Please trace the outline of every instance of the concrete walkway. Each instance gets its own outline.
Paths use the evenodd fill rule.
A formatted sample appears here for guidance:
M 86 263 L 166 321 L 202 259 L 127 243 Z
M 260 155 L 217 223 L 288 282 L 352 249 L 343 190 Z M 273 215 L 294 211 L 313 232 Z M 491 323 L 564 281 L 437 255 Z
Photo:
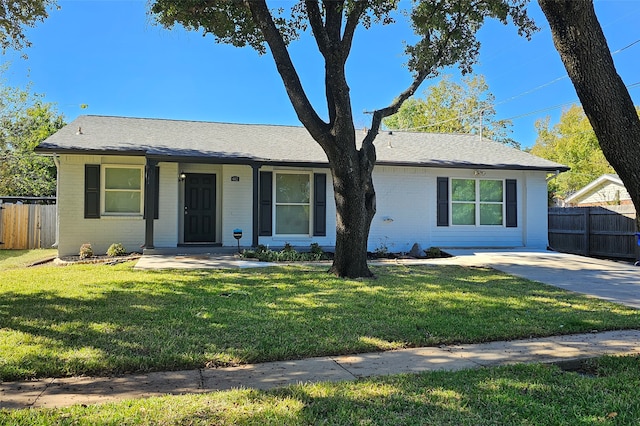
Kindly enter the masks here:
M 322 357 L 293 361 L 275 362 L 226 368 L 151 373 L 108 378 L 83 377 L 0 383 L 0 408 L 14 409 L 36 407 L 59 407 L 77 404 L 93 404 L 171 394 L 199 393 L 236 388 L 250 388 L 265 389 L 307 382 L 353 380 L 372 376 L 442 370 L 452 371 L 517 363 L 533 362 L 575 364 L 581 359 L 604 355 L 640 354 L 640 330 L 629 330 L 492 343 L 420 348 L 344 356 Z

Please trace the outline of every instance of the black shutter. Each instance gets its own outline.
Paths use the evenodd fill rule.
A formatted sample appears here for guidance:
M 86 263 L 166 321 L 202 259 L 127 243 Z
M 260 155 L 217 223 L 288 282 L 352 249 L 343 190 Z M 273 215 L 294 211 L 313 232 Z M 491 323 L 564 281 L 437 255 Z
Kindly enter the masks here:
M 322 173 L 314 174 L 314 213 L 313 236 L 326 236 L 326 174 Z
M 506 227 L 517 227 L 517 181 L 514 179 L 508 179 L 505 181 L 506 191 Z
M 159 196 L 160 190 L 159 192 L 160 175 L 159 177 L 160 170 L 160 166 L 155 166 L 154 183 L 155 183 L 154 192 L 154 219 L 159 219 Z M 146 201 L 145 203 L 145 209 L 144 213 L 143 218 L 146 218 Z
M 448 181 L 449 179 L 446 177 L 437 177 L 437 226 L 449 226 L 449 203 L 448 194 L 449 196 Z
M 259 194 L 259 236 L 271 236 L 272 234 L 272 172 L 266 172 L 260 171 Z
M 85 164 L 85 185 L 84 208 L 84 218 L 100 218 L 100 165 Z

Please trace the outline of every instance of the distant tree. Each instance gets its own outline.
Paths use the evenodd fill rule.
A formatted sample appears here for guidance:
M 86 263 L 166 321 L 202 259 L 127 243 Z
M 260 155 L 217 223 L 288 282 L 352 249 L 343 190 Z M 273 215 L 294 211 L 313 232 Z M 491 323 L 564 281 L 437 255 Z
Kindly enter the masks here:
M 617 72 L 605 37 L 596 15 L 593 3 L 589 1 L 561 0 L 537 0 L 549 23 L 554 42 L 587 116 L 594 130 L 604 155 L 620 177 L 630 195 L 636 210 L 640 212 L 640 119 L 625 84 Z M 640 213 L 635 221 L 640 229 Z
M 35 154 L 34 149 L 37 145 L 64 125 L 63 117 L 56 112 L 52 104 L 42 102 L 40 96 L 30 94 L 28 91 L 2 86 L 0 90 L 0 195 L 17 196 L 48 196 L 55 195 L 56 187 L 56 169 L 52 159 Z
M 48 9 L 56 4 L 56 0 L 0 0 L 0 48 L 3 53 L 9 48 L 16 50 L 20 50 L 31 45 L 24 33 L 26 28 L 30 27 L 34 27 L 37 22 L 42 21 L 48 17 Z
M 569 166 L 570 170 L 559 175 L 549 183 L 549 189 L 553 196 L 562 200 L 603 174 L 616 173 L 606 159 L 599 145 L 597 137 L 581 107 L 574 105 L 567 110 L 563 112 L 558 123 L 550 128 L 549 118 L 535 122 L 538 135 L 535 145 L 531 149 L 532 154 Z
M 307 0 L 288 3 L 276 2 L 271 9 L 264 0 L 213 1 L 191 0 L 152 0 L 151 11 L 161 24 L 167 27 L 179 24 L 187 29 L 213 35 L 215 42 L 230 44 L 237 47 L 250 46 L 260 53 L 266 53 L 268 47 L 283 82 L 291 103 L 300 121 L 327 155 L 333 181 L 336 209 L 336 247 L 331 273 L 345 277 L 367 277 L 372 275 L 367 264 L 367 245 L 370 226 L 376 210 L 372 173 L 376 158 L 374 142 L 383 118 L 394 114 L 426 78 L 434 76 L 443 67 L 458 64 L 464 72 L 469 72 L 477 57 L 480 48 L 475 34 L 487 18 L 495 18 L 504 23 L 512 19 L 521 34 L 528 35 L 536 28 L 527 15 L 525 5 L 522 0 L 443 0 L 435 2 L 411 2 L 404 13 L 393 14 L 399 7 L 398 0 Z M 417 38 L 416 44 L 407 44 L 408 66 L 413 75 L 412 83 L 389 106 L 373 111 L 371 127 L 361 142 L 357 140 L 346 70 L 346 64 L 353 45 L 354 36 L 359 27 L 369 28 L 372 24 L 392 24 L 397 17 L 409 19 Z M 327 119 L 323 119 L 311 103 L 303 87 L 287 46 L 308 28 L 311 32 L 323 60 Z M 367 46 L 373 55 L 375 46 Z
M 495 99 L 482 75 L 475 76 L 463 78 L 460 84 L 451 80 L 451 76 L 444 76 L 439 83 L 425 90 L 423 99 L 413 97 L 404 102 L 397 113 L 383 120 L 384 125 L 390 129 L 405 129 L 413 131 L 441 133 L 480 134 L 484 137 L 520 148 L 519 144 L 507 136 L 511 131 L 511 120 L 496 120 Z

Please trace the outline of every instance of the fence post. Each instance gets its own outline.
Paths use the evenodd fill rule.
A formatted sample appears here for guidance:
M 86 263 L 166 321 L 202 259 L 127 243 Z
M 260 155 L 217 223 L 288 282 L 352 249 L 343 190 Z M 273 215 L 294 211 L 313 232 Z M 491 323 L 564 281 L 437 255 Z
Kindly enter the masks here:
M 4 230 L 3 222 L 4 222 L 2 209 L 3 210 L 4 209 L 3 204 L 3 200 L 0 199 L 0 249 L 4 249 L 5 247 L 4 246 L 5 244 L 3 240 Z
M 591 206 L 583 210 L 584 218 L 584 223 L 585 235 L 584 233 L 585 255 L 590 257 L 591 252 L 590 243 L 591 225 L 590 221 L 591 215 Z

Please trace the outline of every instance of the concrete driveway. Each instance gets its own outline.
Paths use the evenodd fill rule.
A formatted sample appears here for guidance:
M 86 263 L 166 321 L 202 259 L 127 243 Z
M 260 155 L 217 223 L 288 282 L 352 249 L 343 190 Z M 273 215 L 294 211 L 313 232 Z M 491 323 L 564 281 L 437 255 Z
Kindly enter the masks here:
M 589 295 L 640 309 L 640 267 L 635 266 L 631 263 L 597 259 L 575 255 L 548 251 L 530 251 L 517 249 L 509 250 L 480 250 L 461 249 L 446 251 L 457 258 L 460 265 L 488 266 L 509 274 L 552 285 L 568 290 Z

